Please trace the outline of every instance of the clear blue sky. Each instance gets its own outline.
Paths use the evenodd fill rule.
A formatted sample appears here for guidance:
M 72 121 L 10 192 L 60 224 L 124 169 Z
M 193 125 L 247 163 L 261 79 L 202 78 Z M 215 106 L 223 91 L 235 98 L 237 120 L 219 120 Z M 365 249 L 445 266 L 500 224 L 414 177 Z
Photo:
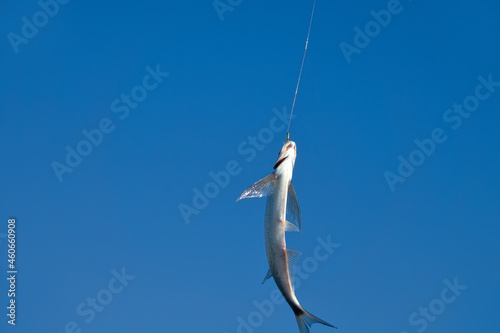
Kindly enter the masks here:
M 278 114 L 290 111 L 313 1 L 276 1 L 269 3 L 221 0 L 218 13 L 211 1 L 187 2 L 72 1 L 56 6 L 30 1 L 6 3 L 1 13 L 0 92 L 1 173 L 0 228 L 0 331 L 35 332 L 299 332 L 291 310 L 270 300 L 275 281 L 260 284 L 267 270 L 264 242 L 264 198 L 234 202 L 244 189 L 270 172 L 286 136 Z M 337 332 L 491 332 L 498 328 L 499 288 L 500 151 L 498 126 L 500 119 L 500 49 L 498 41 L 500 5 L 497 1 L 338 1 L 318 0 L 291 132 L 298 153 L 293 178 L 302 211 L 302 233 L 287 233 L 287 247 L 303 252 L 301 267 L 307 274 L 296 294 L 305 309 L 340 328 Z M 17 219 L 17 328 L 7 324 L 7 218 Z M 335 243 L 328 256 L 316 238 Z M 311 332 L 334 332 L 331 328 L 314 325 Z M 207 192 L 211 198 L 201 199 L 197 191 Z

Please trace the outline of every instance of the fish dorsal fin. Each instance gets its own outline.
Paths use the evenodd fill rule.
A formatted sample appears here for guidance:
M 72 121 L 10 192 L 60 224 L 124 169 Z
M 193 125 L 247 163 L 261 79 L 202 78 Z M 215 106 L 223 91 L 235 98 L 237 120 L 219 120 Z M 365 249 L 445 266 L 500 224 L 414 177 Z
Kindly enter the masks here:
M 290 181 L 288 188 L 287 204 L 286 211 L 287 215 L 287 219 L 293 224 L 296 225 L 299 232 L 301 231 L 301 216 L 300 207 L 298 201 L 297 196 L 294 189 L 293 183 Z
M 262 282 L 263 285 L 268 279 L 272 277 L 272 273 L 270 269 L 269 269 L 263 281 Z
M 288 261 L 288 269 L 290 280 L 293 281 L 294 279 L 295 273 L 298 263 L 299 258 L 302 254 L 301 252 L 293 250 L 287 249 L 286 250 Z M 293 282 L 292 285 L 293 287 Z
M 285 221 L 285 231 L 290 231 L 299 232 L 299 230 L 296 225 L 293 224 L 287 221 Z
M 242 199 L 259 197 L 268 196 L 272 191 L 276 179 L 273 171 L 272 173 L 265 177 L 261 179 L 248 188 L 241 194 L 237 200 L 238 201 Z

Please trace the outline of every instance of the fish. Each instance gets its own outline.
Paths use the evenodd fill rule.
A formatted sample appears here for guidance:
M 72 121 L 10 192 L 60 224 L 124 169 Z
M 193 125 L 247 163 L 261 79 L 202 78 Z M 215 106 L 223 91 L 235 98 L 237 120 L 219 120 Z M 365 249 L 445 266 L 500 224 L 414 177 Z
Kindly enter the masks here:
M 318 323 L 335 328 L 336 327 L 307 312 L 300 304 L 295 295 L 293 283 L 294 269 L 301 254 L 300 252 L 286 248 L 285 231 L 301 232 L 301 214 L 297 196 L 292 181 L 293 170 L 296 158 L 297 147 L 294 141 L 287 140 L 282 147 L 272 173 L 261 179 L 244 191 L 236 201 L 248 198 L 257 198 L 267 196 L 267 201 L 265 211 L 265 245 L 269 268 L 262 284 L 272 277 L 281 293 L 293 311 L 301 333 L 308 333 L 310 325 Z

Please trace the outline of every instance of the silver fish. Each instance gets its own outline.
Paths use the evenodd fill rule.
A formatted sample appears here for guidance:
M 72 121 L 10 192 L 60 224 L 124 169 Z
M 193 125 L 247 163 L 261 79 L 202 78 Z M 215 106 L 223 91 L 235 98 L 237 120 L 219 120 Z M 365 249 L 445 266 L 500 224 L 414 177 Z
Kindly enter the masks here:
M 296 157 L 296 144 L 292 141 L 287 141 L 283 146 L 277 161 L 274 166 L 275 171 L 258 181 L 243 192 L 237 200 L 249 198 L 268 196 L 265 213 L 265 242 L 267 257 L 269 265 L 269 270 L 262 283 L 272 276 L 283 296 L 294 312 L 301 333 L 308 333 L 310 325 L 317 323 L 336 328 L 336 327 L 314 316 L 302 308 L 295 295 L 292 279 L 294 267 L 301 253 L 297 251 L 286 249 L 285 236 L 285 231 L 301 231 L 301 217 L 299 203 L 292 182 L 293 169 Z M 287 215 L 290 221 L 286 221 Z

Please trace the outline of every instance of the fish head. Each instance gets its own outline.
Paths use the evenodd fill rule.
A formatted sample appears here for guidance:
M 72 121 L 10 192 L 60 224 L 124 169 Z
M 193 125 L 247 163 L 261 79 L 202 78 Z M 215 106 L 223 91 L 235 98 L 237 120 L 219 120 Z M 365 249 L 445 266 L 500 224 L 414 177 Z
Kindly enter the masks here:
M 278 159 L 274 166 L 274 169 L 278 170 L 287 165 L 291 165 L 292 170 L 293 169 L 296 157 L 296 146 L 295 142 L 289 140 L 284 143 L 284 144 L 279 154 Z

